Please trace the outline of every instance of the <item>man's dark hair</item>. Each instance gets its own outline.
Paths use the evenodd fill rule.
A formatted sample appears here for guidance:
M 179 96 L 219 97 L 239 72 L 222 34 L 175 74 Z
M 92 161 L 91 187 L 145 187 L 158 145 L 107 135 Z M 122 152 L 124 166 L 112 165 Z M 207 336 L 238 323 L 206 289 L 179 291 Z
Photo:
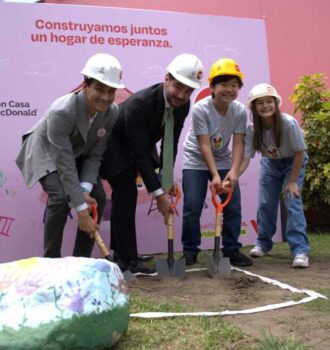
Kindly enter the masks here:
M 89 76 L 84 76 L 84 81 L 89 87 L 95 79 L 93 78 L 87 77 Z
M 178 80 L 170 73 L 168 73 L 168 76 L 170 81 L 173 80 Z

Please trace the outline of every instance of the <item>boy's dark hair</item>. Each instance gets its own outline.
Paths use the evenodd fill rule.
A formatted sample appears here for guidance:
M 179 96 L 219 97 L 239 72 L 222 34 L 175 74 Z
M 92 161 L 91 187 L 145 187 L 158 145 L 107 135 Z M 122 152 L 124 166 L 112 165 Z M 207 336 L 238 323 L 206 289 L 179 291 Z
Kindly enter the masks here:
M 263 140 L 263 129 L 264 129 L 260 118 L 257 113 L 255 105 L 256 105 L 256 100 L 252 101 L 251 109 L 253 120 L 254 131 L 253 142 L 253 146 L 256 151 L 260 153 L 262 152 Z M 281 142 L 281 121 L 280 117 L 281 113 L 279 109 L 277 100 L 276 100 L 274 96 L 275 104 L 275 112 L 273 116 L 272 115 L 273 120 L 273 124 L 274 126 L 272 129 L 274 136 L 276 145 L 279 149 Z
M 236 79 L 239 85 L 239 88 L 242 88 L 243 84 L 242 80 L 237 76 L 235 75 L 221 75 L 219 76 L 215 76 L 217 77 L 213 78 L 210 84 L 211 87 L 213 87 L 218 84 L 221 83 L 225 83 L 232 79 Z

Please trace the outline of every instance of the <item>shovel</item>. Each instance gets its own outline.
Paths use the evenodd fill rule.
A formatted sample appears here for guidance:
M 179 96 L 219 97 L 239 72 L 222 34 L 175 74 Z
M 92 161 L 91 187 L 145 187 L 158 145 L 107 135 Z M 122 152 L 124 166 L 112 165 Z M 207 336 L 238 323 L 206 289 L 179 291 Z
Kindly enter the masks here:
M 228 257 L 220 257 L 219 250 L 220 252 L 220 242 L 222 229 L 223 219 L 223 209 L 227 206 L 231 199 L 232 195 L 231 189 L 227 194 L 226 200 L 222 203 L 221 201 L 217 203 L 217 195 L 212 188 L 212 202 L 216 210 L 215 231 L 215 238 L 213 256 L 205 256 L 205 262 L 207 266 L 209 274 L 212 278 L 217 276 L 220 277 L 229 277 L 231 274 L 231 268 L 230 261 Z
M 167 224 L 167 229 L 168 251 L 168 257 L 165 261 L 164 259 L 160 260 L 160 259 L 156 261 L 156 266 L 157 272 L 160 278 L 168 277 L 170 276 L 177 277 L 183 279 L 186 273 L 185 268 L 185 259 L 181 258 L 177 260 L 174 260 L 173 247 L 173 239 L 174 235 L 173 224 L 173 215 L 171 212 L 168 217 Z M 176 199 L 172 206 L 174 211 L 178 202 L 181 196 L 181 193 L 177 185 L 175 189 L 176 193 Z
M 111 262 L 113 262 L 110 253 L 101 236 L 99 231 L 97 229 L 94 233 L 94 235 L 95 241 L 102 254 L 104 258 Z M 136 277 L 129 271 L 127 270 L 122 273 L 126 282 L 136 281 Z M 92 216 L 95 222 L 97 222 L 98 216 L 97 209 L 95 205 L 92 205 Z

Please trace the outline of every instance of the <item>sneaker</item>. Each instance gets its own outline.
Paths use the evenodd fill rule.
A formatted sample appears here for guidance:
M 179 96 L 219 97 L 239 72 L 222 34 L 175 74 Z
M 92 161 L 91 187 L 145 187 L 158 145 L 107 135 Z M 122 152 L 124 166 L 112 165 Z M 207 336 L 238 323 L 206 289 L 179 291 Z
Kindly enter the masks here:
M 251 257 L 261 257 L 266 255 L 267 253 L 264 252 L 261 247 L 256 245 L 255 247 L 250 250 L 250 252 L 249 252 Z
M 137 273 L 148 274 L 152 274 L 156 272 L 155 268 L 152 268 L 147 266 L 140 261 L 138 260 L 132 260 L 128 261 L 118 261 L 118 265 L 123 273 L 124 272 L 127 270 L 133 273 L 133 274 Z
M 252 259 L 251 259 L 238 251 L 233 251 L 235 252 L 228 252 L 223 254 L 224 257 L 229 257 L 230 261 L 230 264 L 234 266 L 244 267 L 245 266 L 249 266 L 253 264 L 253 263 Z
M 198 263 L 197 258 L 198 254 L 193 253 L 189 252 L 184 252 L 181 258 L 185 259 L 186 266 L 187 265 L 195 265 L 193 264 Z
M 309 259 L 307 255 L 303 254 L 297 254 L 294 258 L 292 265 L 292 267 L 306 268 L 309 267 Z

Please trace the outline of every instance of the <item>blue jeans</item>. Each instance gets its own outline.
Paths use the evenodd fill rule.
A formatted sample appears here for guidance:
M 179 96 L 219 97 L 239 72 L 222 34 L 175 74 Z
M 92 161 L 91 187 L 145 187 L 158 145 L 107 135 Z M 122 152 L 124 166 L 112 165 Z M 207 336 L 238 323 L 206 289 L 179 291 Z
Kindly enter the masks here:
M 200 251 L 198 247 L 201 243 L 200 218 L 207 192 L 208 182 L 211 178 L 209 170 L 198 170 L 184 169 L 182 182 L 184 195 L 183 212 L 182 241 L 184 252 L 197 253 Z M 229 253 L 240 250 L 241 245 L 238 241 L 241 225 L 241 198 L 238 184 L 234 189 L 231 201 L 223 210 L 223 228 L 222 233 L 223 253 Z M 223 180 L 229 170 L 218 170 L 221 179 Z M 221 200 L 225 200 L 226 195 L 223 195 Z
M 261 247 L 264 252 L 270 251 L 273 245 L 272 238 L 276 231 L 276 224 L 279 204 L 281 193 L 288 181 L 292 168 L 293 158 L 271 159 L 262 156 L 260 163 L 259 194 L 259 201 L 257 214 L 258 234 L 257 245 Z M 288 192 L 284 192 L 284 199 L 285 205 L 287 212 L 287 219 L 285 236 L 290 248 L 292 255 L 294 256 L 300 253 L 304 254 L 308 254 L 309 248 L 308 240 L 306 230 L 306 221 L 304 216 L 302 199 L 301 196 L 292 198 Z M 305 171 L 308 160 L 307 154 L 297 180 L 298 186 L 301 192 Z

